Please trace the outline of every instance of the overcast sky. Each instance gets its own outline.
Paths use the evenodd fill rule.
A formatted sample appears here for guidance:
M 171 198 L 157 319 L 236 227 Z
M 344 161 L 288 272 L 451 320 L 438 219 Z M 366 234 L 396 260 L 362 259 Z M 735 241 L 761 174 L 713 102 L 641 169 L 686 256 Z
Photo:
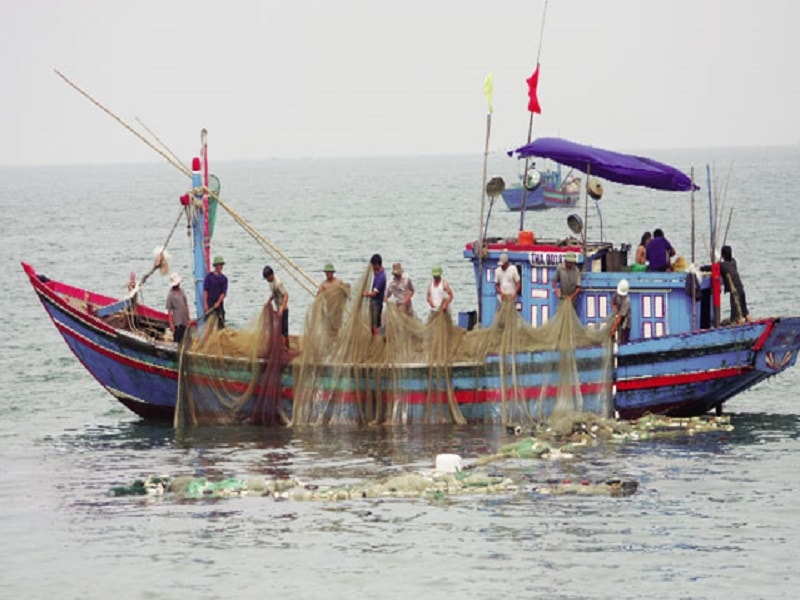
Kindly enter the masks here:
M 491 147 L 496 152 L 526 142 L 528 120 L 526 79 L 535 67 L 544 0 L 405 0 L 396 3 L 371 0 L 198 0 L 186 1 L 154 0 L 0 0 L 0 64 L 2 72 L 0 165 L 153 161 L 159 157 L 53 74 L 56 67 L 128 122 L 139 118 L 182 157 L 196 154 L 200 129 L 206 126 L 214 159 L 254 159 L 272 157 L 458 154 L 483 154 L 487 105 L 482 89 L 485 76 L 492 72 L 495 84 Z M 800 76 L 797 71 L 800 0 L 549 0 L 543 39 L 539 96 L 543 111 L 535 120 L 534 135 L 557 135 L 618 150 L 799 144 L 800 140 Z

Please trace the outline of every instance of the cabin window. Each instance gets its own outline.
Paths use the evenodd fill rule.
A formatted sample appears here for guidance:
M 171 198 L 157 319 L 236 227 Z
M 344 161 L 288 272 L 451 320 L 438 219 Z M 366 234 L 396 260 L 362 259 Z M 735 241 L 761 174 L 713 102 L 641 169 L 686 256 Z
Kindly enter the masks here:
M 531 267 L 531 276 L 530 280 L 532 284 L 547 284 L 549 280 L 549 272 L 548 268 L 544 267 Z
M 609 301 L 608 297 L 604 295 L 604 296 L 599 297 L 599 316 L 604 319 L 608 317 L 609 313 Z
M 658 295 L 654 297 L 655 309 L 655 318 L 664 318 L 664 299 L 662 295 Z
M 641 299 L 642 329 L 642 337 L 646 339 L 663 336 L 667 334 L 666 312 L 666 298 L 664 293 L 655 293 L 653 294 L 642 294 Z
M 531 325 L 534 327 L 541 327 L 549 321 L 550 310 L 549 306 L 543 305 L 532 305 L 530 315 Z
M 597 294 L 587 293 L 581 295 L 585 308 L 585 322 L 587 327 L 599 328 L 609 315 L 610 305 L 608 294 Z

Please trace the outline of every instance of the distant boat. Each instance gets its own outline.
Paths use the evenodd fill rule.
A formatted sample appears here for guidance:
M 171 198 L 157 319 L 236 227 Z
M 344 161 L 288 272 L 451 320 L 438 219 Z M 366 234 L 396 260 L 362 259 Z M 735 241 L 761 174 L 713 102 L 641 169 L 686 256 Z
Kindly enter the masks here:
M 526 179 L 528 183 L 527 195 L 524 186 L 520 183 L 503 191 L 502 196 L 509 210 L 514 211 L 522 211 L 523 195 L 525 195 L 525 210 L 540 210 L 549 208 L 570 207 L 576 206 L 580 199 L 580 188 L 581 178 L 569 175 L 566 179 L 562 180 L 560 164 L 556 169 L 549 169 L 545 171 L 539 171 L 534 168 L 529 169 Z

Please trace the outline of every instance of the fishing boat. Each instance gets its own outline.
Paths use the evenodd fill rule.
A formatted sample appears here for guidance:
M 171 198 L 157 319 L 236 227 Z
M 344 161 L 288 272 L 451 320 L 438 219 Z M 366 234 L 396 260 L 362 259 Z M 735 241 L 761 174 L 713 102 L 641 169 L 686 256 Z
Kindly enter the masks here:
M 183 389 L 193 390 L 192 416 L 237 401 L 233 421 L 251 421 L 252 414 L 269 415 L 256 421 L 297 423 L 301 411 L 306 422 L 329 422 L 332 414 L 352 416 L 355 422 L 449 422 L 484 421 L 508 424 L 551 414 L 565 392 L 581 400 L 578 409 L 629 420 L 649 413 L 683 417 L 721 410 L 725 401 L 794 365 L 800 345 L 800 316 L 771 316 L 741 324 L 717 325 L 721 294 L 717 270 L 680 272 L 633 272 L 627 266 L 628 245 L 587 239 L 578 215 L 570 215 L 571 237 L 537 238 L 522 230 L 506 238 L 476 239 L 465 244 L 462 257 L 473 264 L 477 296 L 477 309 L 460 313 L 446 339 L 460 342 L 443 346 L 435 356 L 430 349 L 440 343 L 413 328 L 422 353 L 409 358 L 385 357 L 394 333 L 369 341 L 371 354 L 363 359 L 310 356 L 311 341 L 294 335 L 290 353 L 260 353 L 251 361 L 239 355 L 217 354 L 211 362 L 204 349 L 172 342 L 166 313 L 137 302 L 138 283 L 125 298 L 112 297 L 49 277 L 25 262 L 21 266 L 47 314 L 82 365 L 115 398 L 143 419 L 177 420 Z M 556 138 L 540 138 L 514 151 L 515 156 L 548 158 L 587 174 L 626 185 L 641 186 L 670 193 L 691 193 L 695 185 L 682 171 L 649 159 L 603 150 Z M 202 315 L 202 282 L 209 269 L 213 205 L 220 202 L 204 153 L 192 162 L 193 193 L 180 196 L 194 237 L 197 314 Z M 632 309 L 630 341 L 612 344 L 608 331 L 612 295 L 623 279 L 628 283 Z M 573 253 L 582 275 L 580 294 L 569 307 L 557 298 L 551 284 L 557 268 Z M 574 315 L 583 326 L 584 341 L 566 348 L 535 337 L 561 314 Z M 522 287 L 517 297 L 501 302 L 495 291 L 495 271 L 506 258 L 519 273 Z M 486 345 L 483 352 L 461 353 L 469 340 L 492 330 L 504 338 L 502 344 Z M 533 346 L 509 345 L 506 340 L 523 338 L 535 341 Z M 357 331 L 363 309 L 352 310 Z M 211 328 L 200 320 L 193 328 L 200 333 Z M 574 377 L 565 383 L 565 358 Z M 190 359 L 203 361 L 189 370 Z
M 570 175 L 563 179 L 560 164 L 556 168 L 539 171 L 532 167 L 524 179 L 519 183 L 503 190 L 502 197 L 508 209 L 515 212 L 523 210 L 523 202 L 525 210 L 538 210 L 550 208 L 567 208 L 576 206 L 580 200 L 581 184 L 581 178 Z

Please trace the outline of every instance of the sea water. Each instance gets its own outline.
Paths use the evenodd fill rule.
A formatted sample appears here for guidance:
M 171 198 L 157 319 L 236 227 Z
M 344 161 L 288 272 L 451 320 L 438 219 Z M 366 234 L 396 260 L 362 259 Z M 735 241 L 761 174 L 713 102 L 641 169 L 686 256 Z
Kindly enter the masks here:
M 666 440 L 595 446 L 569 461 L 517 460 L 492 464 L 492 472 L 523 483 L 518 493 L 453 497 L 438 501 L 385 499 L 335 502 L 277 501 L 269 497 L 177 502 L 173 497 L 111 497 L 109 489 L 154 474 L 249 478 L 296 478 L 313 485 L 357 483 L 433 467 L 437 454 L 459 454 L 466 464 L 515 440 L 499 426 L 290 430 L 283 428 L 207 428 L 178 434 L 168 425 L 143 423 L 104 392 L 72 355 L 39 304 L 19 265 L 26 260 L 42 274 L 113 296 L 121 296 L 132 270 L 140 277 L 152 267 L 152 250 L 165 242 L 190 182 L 166 163 L 138 165 L 0 168 L 2 219 L 0 223 L 3 325 L 0 340 L 0 590 L 5 598 L 265 598 L 469 598 L 473 597 L 660 598 L 795 597 L 797 580 L 795 561 L 800 549 L 800 509 L 795 480 L 800 467 L 798 429 L 800 369 L 795 368 L 726 403 L 735 431 Z M 424 318 L 424 292 L 432 265 L 441 264 L 455 291 L 454 311 L 473 310 L 477 302 L 471 265 L 463 256 L 464 245 L 479 236 L 483 157 L 366 158 L 213 163 L 226 203 L 315 279 L 323 280 L 322 265 L 334 261 L 338 276 L 352 282 L 362 274 L 372 253 L 382 253 L 385 265 L 400 261 L 416 283 L 416 315 Z M 688 171 L 693 166 L 701 190 L 695 194 L 694 220 L 690 196 L 608 185 L 599 204 L 526 214 L 524 227 L 540 237 L 567 237 L 567 215 L 577 211 L 592 236 L 635 247 L 643 231 L 660 227 L 682 255 L 691 260 L 693 219 L 695 261 L 707 263 L 710 219 L 718 223 L 734 250 L 753 316 L 800 314 L 795 193 L 800 187 L 799 148 L 660 151 L 651 155 Z M 230 323 L 246 325 L 268 298 L 261 268 L 270 263 L 288 286 L 291 330 L 299 334 L 311 297 L 288 275 L 283 258 L 267 254 L 221 209 L 212 252 L 224 255 L 230 284 L 226 306 Z M 533 488 L 545 481 L 604 481 L 611 478 L 636 479 L 639 491 L 628 498 L 541 496 Z M 521 220 L 497 199 L 492 205 L 488 236 L 513 236 Z M 189 277 L 189 240 L 181 223 L 169 241 L 171 269 Z M 162 307 L 168 290 L 167 277 L 153 275 L 142 293 L 147 304 Z M 517 162 L 490 155 L 488 172 L 515 181 Z M 709 216 L 706 163 L 714 169 L 717 216 Z

